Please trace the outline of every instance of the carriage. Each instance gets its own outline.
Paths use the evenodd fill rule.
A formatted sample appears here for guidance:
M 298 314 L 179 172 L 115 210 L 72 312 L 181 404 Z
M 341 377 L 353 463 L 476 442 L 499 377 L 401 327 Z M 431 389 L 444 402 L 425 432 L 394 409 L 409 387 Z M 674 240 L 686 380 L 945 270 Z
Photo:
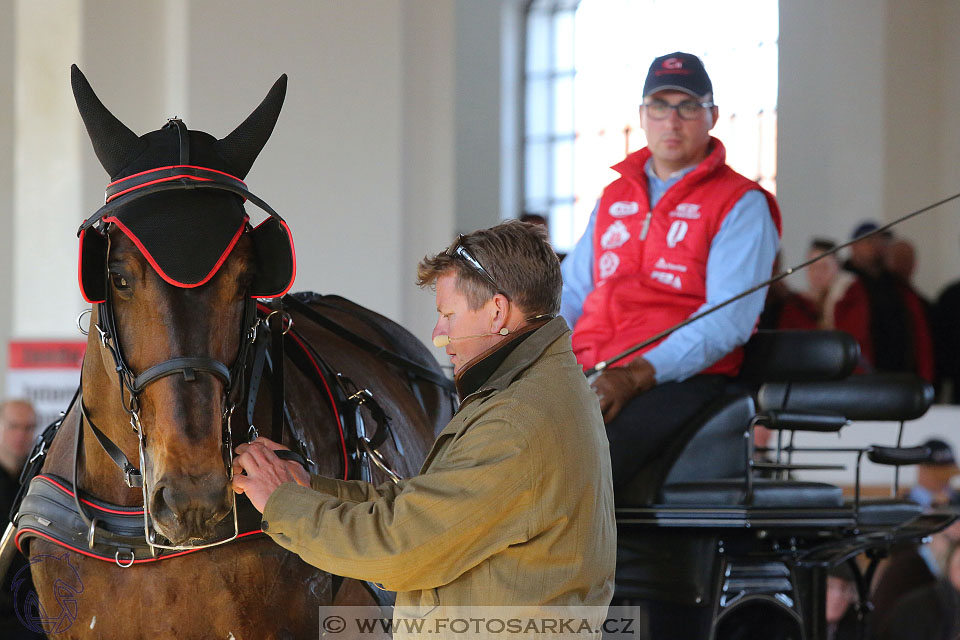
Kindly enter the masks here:
M 375 587 L 321 572 L 267 540 L 250 505 L 229 490 L 233 446 L 261 431 L 292 449 L 288 456 L 327 476 L 386 481 L 415 473 L 436 431 L 455 411 L 451 386 L 421 343 L 390 321 L 344 299 L 310 294 L 287 296 L 295 268 L 292 238 L 284 220 L 241 181 L 269 137 L 283 101 L 285 78 L 281 78 L 251 117 L 221 141 L 172 119 L 162 130 L 137 137 L 105 109 L 77 68 L 73 70 L 74 93 L 99 158 L 113 178 L 104 207 L 81 225 L 81 288 L 94 307 L 81 387 L 65 417 L 46 431 L 24 475 L 30 486 L 17 514 L 16 546 L 30 555 L 38 594 L 22 601 L 25 624 L 60 637 L 316 637 L 319 606 L 332 603 L 379 603 L 383 597 Z M 931 389 L 913 378 L 849 378 L 857 359 L 856 344 L 840 333 L 758 334 L 749 347 L 742 392 L 723 398 L 688 424 L 672 446 L 619 500 L 617 600 L 635 604 L 654 634 L 660 619 L 675 635 L 687 626 L 691 638 L 822 639 L 825 570 L 864 551 L 877 558 L 898 541 L 919 539 L 949 524 L 952 514 L 925 512 L 902 502 L 845 501 L 835 485 L 754 476 L 800 469 L 789 462 L 755 464 L 750 427 L 760 423 L 779 430 L 837 431 L 850 419 L 907 420 L 921 415 L 931 403 Z M 861 453 L 878 462 L 897 465 L 923 461 L 925 451 L 875 446 Z M 253 227 L 240 204 L 244 200 L 264 210 L 267 219 Z M 861 601 L 865 602 L 871 571 L 858 572 Z
M 690 422 L 667 451 L 617 498 L 618 552 L 616 600 L 637 606 L 637 618 L 650 624 L 650 637 L 711 639 L 820 640 L 826 638 L 825 589 L 827 570 L 846 563 L 856 580 L 861 633 L 869 613 L 868 594 L 878 563 L 898 543 L 917 542 L 949 525 L 958 516 L 949 509 L 931 510 L 898 498 L 866 499 L 860 493 L 861 460 L 894 467 L 922 463 L 931 456 L 927 447 L 875 446 L 854 449 L 838 447 L 813 449 L 826 463 L 796 464 L 792 454 L 809 450 L 778 437 L 776 456 L 770 463 L 755 455 L 752 426 L 761 425 L 780 433 L 838 432 L 852 420 L 892 421 L 901 423 L 923 416 L 933 401 L 933 387 L 913 374 L 851 375 L 859 360 L 859 346 L 849 334 L 831 331 L 759 332 L 748 342 L 745 363 L 740 375 L 741 390 L 716 401 Z M 840 486 L 792 478 L 796 472 L 843 468 L 829 461 L 830 453 L 856 453 L 856 467 L 849 470 L 854 496 L 845 498 Z M 865 567 L 855 559 L 862 554 L 868 560 Z

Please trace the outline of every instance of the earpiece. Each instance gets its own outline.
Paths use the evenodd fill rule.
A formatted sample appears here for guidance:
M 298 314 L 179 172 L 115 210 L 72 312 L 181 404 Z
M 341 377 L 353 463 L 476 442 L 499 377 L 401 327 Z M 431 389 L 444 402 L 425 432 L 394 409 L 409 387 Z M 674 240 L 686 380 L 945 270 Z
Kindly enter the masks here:
M 486 337 L 490 335 L 494 335 L 507 336 L 510 332 L 507 327 L 502 327 L 499 332 L 486 334 L 481 334 L 458 337 L 452 337 L 443 334 L 435 336 L 433 339 L 433 344 L 438 348 L 447 346 L 450 342 L 455 341 L 465 340 Z

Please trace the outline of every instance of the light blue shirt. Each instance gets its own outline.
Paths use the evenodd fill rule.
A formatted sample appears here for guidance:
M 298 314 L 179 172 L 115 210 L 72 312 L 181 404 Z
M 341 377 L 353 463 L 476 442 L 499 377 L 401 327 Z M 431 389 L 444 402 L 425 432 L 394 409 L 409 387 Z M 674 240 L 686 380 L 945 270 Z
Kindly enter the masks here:
M 770 278 L 773 262 L 779 246 L 779 236 L 764 195 L 760 190 L 750 190 L 728 212 L 711 244 L 706 271 L 706 302 L 694 313 L 700 313 L 721 303 Z M 643 355 L 655 369 L 657 383 L 686 379 L 700 372 L 749 339 L 764 304 L 766 292 L 764 288 L 674 332 L 661 343 Z M 562 264 L 563 286 L 560 313 L 572 328 L 581 315 L 584 301 L 593 288 L 593 237 L 597 213 L 596 205 L 584 233 Z M 667 190 L 696 167 L 690 167 L 673 174 L 666 180 L 661 180 L 653 171 L 651 158 L 645 167 L 652 208 L 656 205 Z

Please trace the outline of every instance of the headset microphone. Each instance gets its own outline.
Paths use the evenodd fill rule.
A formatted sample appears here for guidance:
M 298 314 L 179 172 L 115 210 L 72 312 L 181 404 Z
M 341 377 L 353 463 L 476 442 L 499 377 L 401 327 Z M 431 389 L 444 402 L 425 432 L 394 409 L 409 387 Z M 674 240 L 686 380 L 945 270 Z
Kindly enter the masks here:
M 485 337 L 492 335 L 498 335 L 505 336 L 509 334 L 509 329 L 505 327 L 498 332 L 486 334 L 479 334 L 467 336 L 456 337 L 452 337 L 443 334 L 435 336 L 433 339 L 433 344 L 437 347 L 446 347 L 450 342 Z

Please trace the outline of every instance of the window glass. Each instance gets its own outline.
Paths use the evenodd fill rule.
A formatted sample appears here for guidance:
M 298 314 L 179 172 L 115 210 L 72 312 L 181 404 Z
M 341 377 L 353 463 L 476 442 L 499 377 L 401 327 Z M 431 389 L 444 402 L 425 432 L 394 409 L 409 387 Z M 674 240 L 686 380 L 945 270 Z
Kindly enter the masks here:
M 648 65 L 657 56 L 680 50 L 700 55 L 712 79 L 720 116 L 712 133 L 726 145 L 728 165 L 772 191 L 776 190 L 776 143 L 779 17 L 777 0 L 739 0 L 737 11 L 731 11 L 728 4 L 711 0 L 551 0 L 533 0 L 526 15 L 525 208 L 527 212 L 544 214 L 550 222 L 551 238 L 558 251 L 569 251 L 582 233 L 601 190 L 618 175 L 609 168 L 646 144 L 637 113 Z

